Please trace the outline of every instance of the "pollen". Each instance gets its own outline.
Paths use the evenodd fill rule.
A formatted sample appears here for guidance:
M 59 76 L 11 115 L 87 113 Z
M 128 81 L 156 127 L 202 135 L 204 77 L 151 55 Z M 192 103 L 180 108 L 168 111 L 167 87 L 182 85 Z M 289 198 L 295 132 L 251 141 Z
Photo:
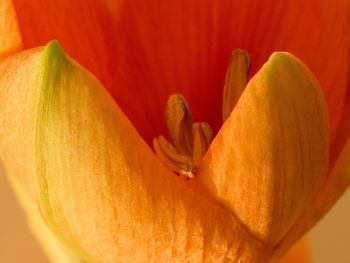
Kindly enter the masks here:
M 153 139 L 153 147 L 160 160 L 170 169 L 175 173 L 179 175 L 183 175 L 189 178 L 193 178 L 202 159 L 209 147 L 213 137 L 213 133 L 209 124 L 205 122 L 194 122 L 187 103 L 184 97 L 179 94 L 174 94 L 169 97 L 166 108 L 166 121 L 170 138 L 170 142 L 162 135 Z M 224 122 L 231 113 L 248 82 L 248 74 L 250 62 L 250 57 L 248 53 L 242 50 L 237 49 L 232 54 L 231 60 L 227 71 L 223 95 L 223 109 L 222 116 Z

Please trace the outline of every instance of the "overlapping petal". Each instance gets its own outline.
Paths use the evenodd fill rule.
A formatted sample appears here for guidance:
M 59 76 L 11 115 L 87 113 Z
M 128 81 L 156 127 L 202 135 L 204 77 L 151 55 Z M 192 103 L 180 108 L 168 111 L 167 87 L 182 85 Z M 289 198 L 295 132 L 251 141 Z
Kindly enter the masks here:
M 275 248 L 274 256 L 277 258 L 285 252 L 287 248 L 293 244 L 299 237 L 309 230 L 331 209 L 334 204 L 350 186 L 350 138 L 348 140 L 329 173 L 308 206 L 303 212 L 295 224 L 290 230 L 282 242 Z
M 233 211 L 245 226 L 256 236 L 268 243 L 276 245 L 296 222 L 302 212 L 308 205 L 316 190 L 327 174 L 328 152 L 328 123 L 326 107 L 322 93 L 315 78 L 302 63 L 289 54 L 276 52 L 248 84 L 230 117 L 226 121 L 214 140 L 204 158 L 198 172 L 198 179 L 220 202 Z
M 193 181 L 183 180 L 175 176 L 163 166 L 149 147 L 141 138 L 126 117 L 96 79 L 77 64 L 66 58 L 55 42 L 44 49 L 25 51 L 5 60 L 0 66 L 1 106 L 1 154 L 9 173 L 17 179 L 39 209 L 45 221 L 57 236 L 90 262 L 166 262 L 170 260 L 180 262 L 241 262 L 264 261 L 270 256 L 271 247 L 254 237 L 239 223 L 231 212 L 220 205 Z
M 126 114 L 148 142 L 156 135 L 164 133 L 164 124 L 159 121 L 168 96 L 175 91 L 183 94 L 188 101 L 196 119 L 209 121 L 216 130 L 220 127 L 221 93 L 224 82 L 224 76 L 231 52 L 235 48 L 244 48 L 252 54 L 253 60 L 252 73 L 256 72 L 274 50 L 285 50 L 294 54 L 307 64 L 315 74 L 325 92 L 330 115 L 331 127 L 331 134 L 333 138 L 341 114 L 346 86 L 347 48 L 349 44 L 348 29 L 346 23 L 346 0 L 299 1 L 291 0 L 282 1 L 276 0 L 261 1 L 257 0 L 243 1 L 180 0 L 162 1 L 145 0 L 123 1 L 75 1 L 13 0 L 16 10 L 25 48 L 45 44 L 53 38 L 60 40 L 68 53 L 89 69 L 105 84 Z

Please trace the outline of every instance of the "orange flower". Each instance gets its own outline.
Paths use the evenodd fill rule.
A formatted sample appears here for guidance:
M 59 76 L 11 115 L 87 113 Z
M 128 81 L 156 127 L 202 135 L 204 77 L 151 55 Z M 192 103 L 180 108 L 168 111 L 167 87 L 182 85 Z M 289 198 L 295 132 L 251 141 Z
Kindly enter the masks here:
M 208 1 L 101 1 L 4 1 L 0 3 L 1 20 L 0 55 L 5 57 L 0 64 L 1 156 L 40 236 L 54 249 L 53 254 L 76 260 L 64 251 L 50 231 L 54 232 L 65 245 L 89 262 L 260 262 L 275 261 L 325 214 L 349 184 L 350 142 L 345 144 L 348 137 L 347 121 L 340 122 L 345 98 L 347 77 L 348 37 L 346 1 Z M 146 142 L 165 131 L 161 116 L 168 96 L 176 91 L 187 98 L 195 116 L 212 124 L 216 135 L 203 158 L 193 158 L 196 165 L 195 178 L 190 180 L 178 177 L 154 154 Z M 176 108 L 167 118 L 174 118 L 175 126 L 169 125 L 175 145 L 161 144 L 159 154 L 172 152 L 170 157 L 184 157 L 182 151 L 203 157 L 207 134 L 202 125 L 182 126 L 188 108 L 169 103 Z M 238 46 L 252 53 L 251 81 L 238 92 L 236 83 L 227 78 L 226 84 L 237 99 L 228 104 L 232 106 L 238 101 L 232 113 L 224 114 L 226 121 L 221 128 L 221 95 L 229 54 Z M 65 55 L 56 41 L 47 46 L 13 54 L 22 47 L 26 49 L 44 44 L 56 37 L 71 56 L 94 73 L 109 90 L 115 101 L 105 92 L 101 84 L 87 71 Z M 193 126 L 195 147 L 184 150 L 186 145 L 178 138 L 189 133 Z M 318 79 L 325 95 L 325 102 L 317 81 L 303 63 L 288 53 L 276 53 L 267 59 L 276 50 L 285 50 L 293 53 L 309 66 Z M 233 57 L 231 66 L 240 65 Z M 330 129 L 328 130 L 327 107 L 329 112 Z

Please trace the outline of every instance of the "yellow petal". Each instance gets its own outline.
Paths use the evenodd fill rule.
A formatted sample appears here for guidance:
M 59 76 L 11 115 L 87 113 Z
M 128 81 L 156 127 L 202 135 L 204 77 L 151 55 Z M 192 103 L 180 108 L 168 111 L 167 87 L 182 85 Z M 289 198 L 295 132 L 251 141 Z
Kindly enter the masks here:
M 87 71 L 64 55 L 57 43 L 53 42 L 44 49 L 28 51 L 7 59 L 0 66 L 0 135 L 0 150 L 6 167 L 14 176 L 39 208 L 46 223 L 61 240 L 87 260 L 101 263 L 130 262 L 266 262 L 271 255 L 272 247 L 255 238 L 239 223 L 231 212 L 220 205 L 198 186 L 195 180 L 186 180 L 176 176 L 164 167 L 99 82 Z
M 22 47 L 22 42 L 21 35 L 19 30 L 17 21 L 16 16 L 13 5 L 11 0 L 1 0 L 0 3 L 0 58 L 4 56 L 8 55 L 21 49 Z
M 326 173 L 328 158 L 328 126 L 325 102 L 318 85 L 312 74 L 301 61 L 287 53 L 274 53 L 269 60 L 248 84 L 233 112 L 227 120 L 212 143 L 199 168 L 198 179 L 221 203 L 235 213 L 237 217 L 251 233 L 267 243 L 274 244 L 281 240 L 286 233 L 295 222 L 310 200 Z

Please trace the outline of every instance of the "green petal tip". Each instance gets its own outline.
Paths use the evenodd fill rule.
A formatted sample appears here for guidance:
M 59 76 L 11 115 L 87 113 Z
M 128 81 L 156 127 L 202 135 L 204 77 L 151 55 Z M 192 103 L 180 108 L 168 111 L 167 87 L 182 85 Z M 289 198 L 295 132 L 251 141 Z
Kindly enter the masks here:
M 64 50 L 60 44 L 57 40 L 52 40 L 45 46 L 43 51 L 42 58 L 42 64 L 44 68 L 49 67 L 59 67 L 63 65 L 61 64 L 67 61 L 67 59 Z

